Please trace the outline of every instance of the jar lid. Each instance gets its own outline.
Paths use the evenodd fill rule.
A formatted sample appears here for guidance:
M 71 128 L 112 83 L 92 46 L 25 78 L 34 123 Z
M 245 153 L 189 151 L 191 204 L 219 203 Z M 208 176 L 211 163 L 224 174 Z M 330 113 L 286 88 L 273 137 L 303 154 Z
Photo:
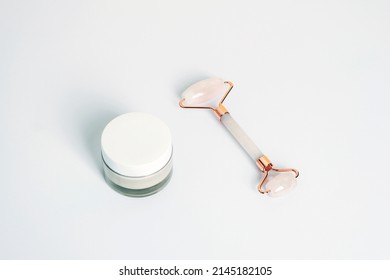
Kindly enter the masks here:
M 141 177 L 150 175 L 162 169 L 170 160 L 172 153 L 172 139 L 170 131 L 167 125 L 160 119 L 152 115 L 139 112 L 133 112 L 118 116 L 109 123 L 107 125 L 103 131 L 101 139 L 101 147 L 103 160 L 107 166 L 115 172 L 125 176 L 136 177 Z

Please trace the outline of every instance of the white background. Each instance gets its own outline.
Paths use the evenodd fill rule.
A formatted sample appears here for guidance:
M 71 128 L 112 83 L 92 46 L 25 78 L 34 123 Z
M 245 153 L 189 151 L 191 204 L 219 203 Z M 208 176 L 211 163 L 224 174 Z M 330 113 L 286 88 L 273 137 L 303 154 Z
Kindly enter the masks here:
M 0 259 L 260 259 L 365 259 L 390 258 L 389 196 L 390 118 L 390 1 L 117 1 L 1 1 L 0 6 L 0 175 Z M 170 126 L 174 138 L 174 173 L 170 184 L 157 195 L 140 199 L 121 196 L 108 187 L 102 175 L 99 142 L 102 129 L 114 116 L 131 111 L 154 113 Z M 281 167 L 295 167 L 301 171 L 298 188 L 285 198 L 273 199 L 260 195 L 255 188 L 261 177 L 256 166 L 216 119 L 212 112 L 180 109 L 177 104 L 181 92 L 193 82 L 211 76 L 218 76 L 235 82 L 235 87 L 225 103 L 233 116 L 275 164 Z

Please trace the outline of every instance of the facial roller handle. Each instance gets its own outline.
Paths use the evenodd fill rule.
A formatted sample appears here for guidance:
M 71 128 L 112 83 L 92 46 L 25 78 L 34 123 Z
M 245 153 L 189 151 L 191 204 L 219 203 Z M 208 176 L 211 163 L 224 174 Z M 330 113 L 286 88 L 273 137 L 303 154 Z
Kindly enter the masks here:
M 226 113 L 221 116 L 221 122 L 234 137 L 237 141 L 254 161 L 255 161 L 264 155 L 251 139 L 249 137 L 245 132 L 238 124 L 229 113 Z

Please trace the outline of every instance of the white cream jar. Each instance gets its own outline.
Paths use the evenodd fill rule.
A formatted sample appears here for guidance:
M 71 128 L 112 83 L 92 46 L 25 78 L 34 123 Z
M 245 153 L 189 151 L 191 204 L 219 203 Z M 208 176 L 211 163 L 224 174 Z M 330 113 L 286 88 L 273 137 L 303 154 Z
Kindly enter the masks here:
M 112 188 L 120 193 L 128 196 L 141 197 L 150 195 L 155 193 L 162 189 L 168 182 L 172 174 L 172 139 L 170 131 L 167 125 L 155 116 L 149 114 L 136 112 L 121 115 L 112 120 L 104 129 L 101 138 L 101 148 L 103 163 L 103 167 L 106 180 Z

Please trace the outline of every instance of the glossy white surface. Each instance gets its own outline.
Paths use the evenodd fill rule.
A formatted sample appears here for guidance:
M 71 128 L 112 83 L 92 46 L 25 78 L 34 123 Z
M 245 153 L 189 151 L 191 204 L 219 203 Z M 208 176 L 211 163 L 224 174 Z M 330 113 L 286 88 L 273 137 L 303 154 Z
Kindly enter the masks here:
M 390 259 L 390 226 L 388 222 L 390 186 L 387 178 L 390 154 L 390 54 L 390 1 L 379 0 L 283 1 L 204 1 L 110 1 L 106 0 L 28 1 L 0 1 L 0 171 L 0 259 L 27 259 L 284 259 Z M 100 136 L 107 123 L 117 116 L 132 111 L 146 112 L 157 116 L 170 126 L 174 143 L 174 169 L 170 184 L 156 195 L 141 199 L 124 197 L 107 186 L 101 170 Z M 205 110 L 181 109 L 178 105 L 182 91 L 195 82 L 215 75 L 231 80 L 236 84 L 225 104 L 239 124 L 277 167 L 293 167 L 300 171 L 298 187 L 285 196 L 275 199 L 260 195 L 256 189 L 262 174 L 211 112 Z
M 154 115 L 138 112 L 133 112 L 121 115 L 110 121 L 104 129 L 101 138 L 101 143 L 102 155 L 107 165 L 114 171 L 125 176 L 138 177 L 147 176 L 159 171 L 167 164 L 171 157 L 172 153 L 172 139 L 170 131 L 167 125 L 161 120 Z

